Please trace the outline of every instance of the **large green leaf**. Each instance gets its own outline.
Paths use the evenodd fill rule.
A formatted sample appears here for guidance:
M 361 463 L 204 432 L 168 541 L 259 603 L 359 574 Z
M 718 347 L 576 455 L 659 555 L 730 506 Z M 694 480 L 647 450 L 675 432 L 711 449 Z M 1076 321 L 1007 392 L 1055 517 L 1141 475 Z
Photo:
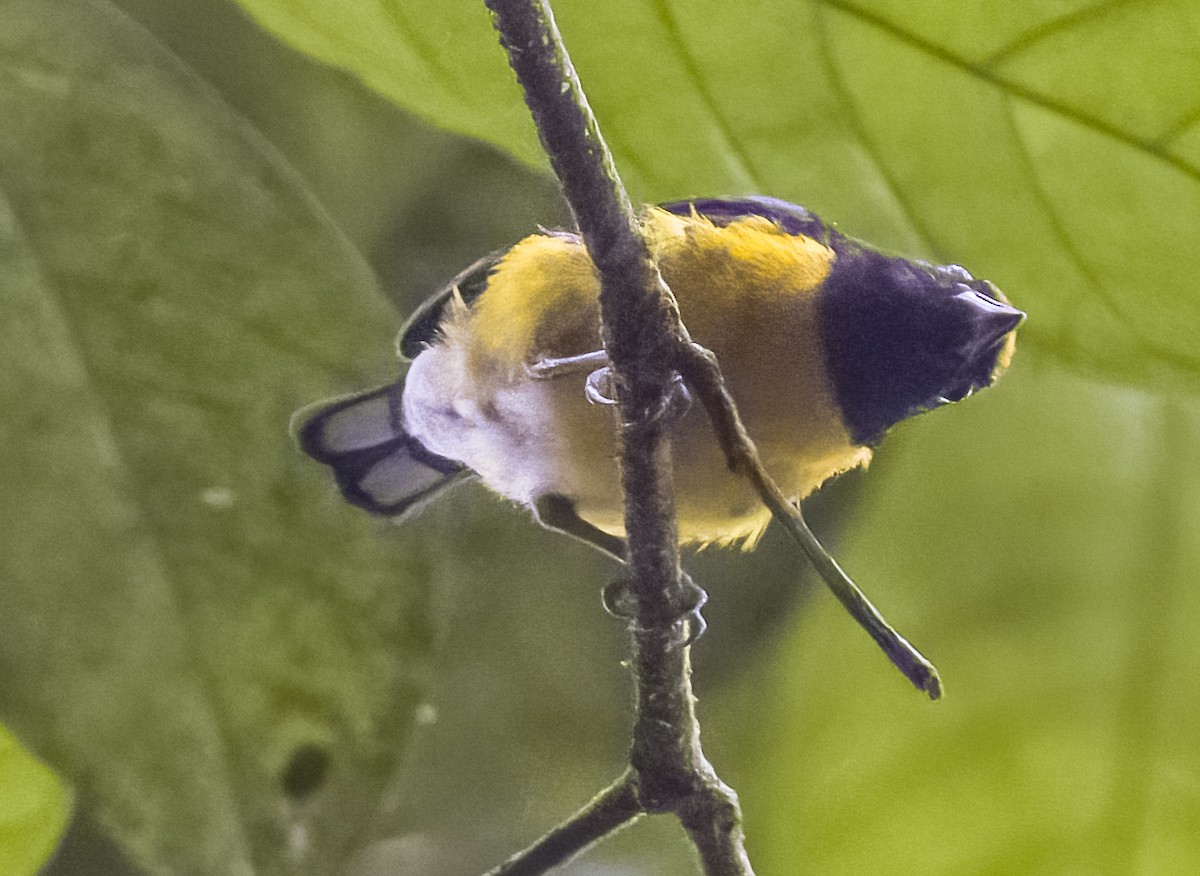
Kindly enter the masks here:
M 870 240 L 966 265 L 997 282 L 1033 314 L 1024 338 L 1075 367 L 1146 385 L 1169 379 L 1195 387 L 1200 370 L 1200 300 L 1193 280 L 1200 270 L 1200 60 L 1194 50 L 1200 7 L 1188 0 L 1150 0 L 1136 4 L 994 0 L 972 3 L 895 0 L 773 0 L 761 3 L 557 0 L 554 9 L 591 101 L 634 196 L 646 199 L 757 191 L 799 200 Z M 240 0 L 247 9 L 290 44 L 353 72 L 374 88 L 437 124 L 496 143 L 527 162 L 542 163 L 524 108 L 479 0 Z
M 711 590 L 711 631 L 695 650 L 706 744 L 748 808 L 750 850 L 760 872 L 1183 873 L 1196 855 L 1195 662 L 1195 549 L 1178 530 L 1198 493 L 1186 446 L 1194 427 L 1147 399 L 1037 370 L 1050 357 L 1145 384 L 1194 373 L 1194 225 L 1200 127 L 1186 125 L 1196 89 L 1182 4 L 873 3 L 868 11 L 793 3 L 559 3 L 559 19 L 635 195 L 649 199 L 756 188 L 809 203 L 862 236 L 968 263 L 1033 312 L 1012 376 L 979 399 L 905 427 L 865 477 L 873 503 L 844 562 L 899 626 L 939 662 L 950 699 L 932 707 L 913 694 L 827 598 L 769 667 L 738 673 L 769 636 L 729 639 L 731 605 L 791 622 L 754 578 L 786 579 L 799 561 L 785 543 L 768 541 L 753 557 L 707 553 L 688 566 Z M 92 3 L 0 0 L 0 190 L 8 219 L 0 252 L 0 437 L 0 718 L 65 775 L 140 862 L 181 872 L 333 871 L 365 826 L 404 743 L 426 639 L 419 584 L 431 576 L 458 618 L 438 672 L 438 725 L 423 736 L 376 826 L 391 835 L 346 872 L 480 872 L 563 816 L 622 768 L 628 693 L 617 626 L 601 618 L 594 591 L 608 567 L 513 516 L 478 527 L 473 491 L 386 535 L 340 504 L 314 468 L 295 459 L 283 431 L 294 405 L 387 377 L 393 316 L 380 307 L 363 268 L 260 143 L 136 29 Z M 272 105 L 255 120 L 283 145 L 323 143 L 304 165 L 358 241 L 405 263 L 396 297 L 419 295 L 472 258 L 519 235 L 493 217 L 523 214 L 518 227 L 556 220 L 512 175 L 506 188 L 462 169 L 445 137 L 365 138 L 338 94 L 259 66 L 255 47 L 204 28 L 217 14 L 205 3 L 124 0 L 151 24 L 176 15 L 175 44 L 226 59 L 222 82 L 236 106 Z M 540 165 L 531 129 L 480 2 L 254 3 L 254 10 L 318 56 L 349 67 L 426 118 L 484 137 Z M 656 818 L 589 852 L 569 873 L 688 873 L 694 868 L 677 826 Z M 43 853 L 61 814 L 44 810 L 23 833 Z M 323 787 L 299 800 L 282 792 L 318 775 L 321 749 L 333 763 Z M 402 220 L 388 219 L 388 193 L 406 185 L 418 194 Z M 425 244 L 459 248 L 447 266 L 421 253 Z M 736 696 L 713 696 L 717 675 L 736 681 Z M 0 775 L 0 801 L 25 781 Z
M 806 619 L 763 677 L 747 680 L 723 714 L 742 711 L 732 726 L 709 727 L 709 739 L 727 740 L 722 762 L 746 805 L 752 856 L 763 872 L 867 873 L 881 868 L 897 876 L 972 876 L 976 874 L 1178 874 L 1192 871 L 1200 854 L 1200 749 L 1194 744 L 1200 709 L 1196 672 L 1200 650 L 1194 631 L 1200 620 L 1199 465 L 1193 452 L 1200 410 L 1034 368 L 1018 369 L 983 402 L 960 408 L 941 429 L 909 427 L 873 466 L 863 514 L 840 557 L 904 631 L 936 661 L 948 685 L 947 699 L 933 706 L 913 694 L 828 598 Z
M 141 29 L 99 0 L 6 0 L 0 3 L 0 401 L 0 493 L 0 718 L 76 788 L 79 798 L 139 862 L 159 871 L 197 873 L 332 872 L 375 818 L 416 708 L 428 639 L 420 552 L 377 533 L 340 505 L 320 478 L 309 478 L 286 433 L 290 413 L 301 404 L 362 382 L 367 362 L 383 378 L 394 320 L 365 266 L 270 148 Z

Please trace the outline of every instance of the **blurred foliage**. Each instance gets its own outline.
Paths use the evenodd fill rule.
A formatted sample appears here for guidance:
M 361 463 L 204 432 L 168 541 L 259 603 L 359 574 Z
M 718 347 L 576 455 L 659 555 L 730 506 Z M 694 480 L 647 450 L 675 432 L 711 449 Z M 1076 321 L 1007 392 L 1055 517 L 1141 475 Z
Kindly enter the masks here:
M 1200 56 L 1195 52 L 1200 6 L 1188 0 L 1117 3 L 992 0 L 964 5 L 954 0 L 832 0 L 735 4 L 714 0 L 678 2 L 558 0 L 554 14 L 633 197 L 653 201 L 721 193 L 766 192 L 804 204 L 868 240 L 946 261 L 960 261 L 1018 294 L 1036 314 L 1024 333 L 1025 343 L 1083 370 L 1145 384 L 1172 380 L 1194 389 L 1200 370 L 1200 303 L 1193 291 L 1200 263 Z M 319 0 L 241 0 L 261 21 L 299 49 L 358 74 L 364 82 L 435 123 L 496 143 L 534 165 L 542 164 L 520 96 L 477 0 L 352 0 L 332 6 Z
M 37 754 L 71 780 L 81 801 L 127 846 L 133 859 L 155 870 L 224 873 L 330 871 L 373 823 L 420 701 L 432 635 L 426 567 L 430 551 L 384 538 L 332 503 L 325 484 L 305 478 L 286 433 L 289 416 L 303 403 L 355 383 L 376 363 L 374 380 L 385 376 L 393 319 L 367 266 L 272 148 L 148 34 L 104 3 L 54 1 L 3 4 L 4 89 L 0 90 L 0 247 L 3 253 L 2 363 L 4 524 L 0 531 L 0 715 Z
M 1191 871 L 1200 847 L 1200 756 L 1192 740 L 1200 721 L 1200 645 L 1189 631 L 1200 616 L 1200 543 L 1194 531 L 1200 513 L 1200 465 L 1192 452 L 1200 421 L 1196 408 L 1124 389 L 1092 385 L 1029 356 L 989 401 L 956 410 L 954 429 L 910 425 L 871 473 L 860 518 L 840 556 L 862 579 L 886 588 L 890 618 L 925 645 L 949 683 L 947 699 L 929 709 L 888 679 L 887 667 L 859 643 L 834 605 L 822 604 L 772 665 L 762 687 L 721 711 L 737 728 L 708 727 L 714 735 L 741 741 L 722 763 L 744 799 L 763 873 L 790 872 L 801 861 L 815 873 L 869 873 L 883 860 L 893 874 L 1178 874 Z
M 18 874 L 35 872 L 53 850 L 65 825 L 69 803 L 65 790 L 46 766 L 29 756 L 5 728 L 0 727 L 0 872 Z
M 485 870 L 580 804 L 622 767 L 628 707 L 620 626 L 602 616 L 596 594 L 612 567 L 468 486 L 402 528 L 382 527 L 341 505 L 322 473 L 295 457 L 286 433 L 289 412 L 307 401 L 391 378 L 391 336 L 404 311 L 476 256 L 565 218 L 552 181 L 493 150 L 420 124 L 355 81 L 282 48 L 224 0 L 121 0 L 130 20 L 102 0 L 0 0 L 0 392 L 6 413 L 0 424 L 0 719 L 72 786 L 79 812 L 51 872 L 466 873 Z M 747 807 L 750 852 L 761 873 L 1176 874 L 1200 854 L 1200 697 L 1196 684 L 1198 479 L 1196 386 L 1200 250 L 1200 77 L 1195 4 L 1054 2 L 591 3 L 557 0 L 558 19 L 627 182 L 640 199 L 759 190 L 805 203 L 863 238 L 970 266 L 1032 313 L 1011 376 L 976 400 L 898 428 L 867 475 L 834 484 L 808 505 L 819 533 L 831 533 L 861 488 L 841 559 L 896 624 L 940 664 L 950 696 L 935 707 L 914 694 L 823 592 L 800 619 L 797 554 L 775 533 L 752 555 L 705 552 L 688 566 L 711 589 L 710 632 L 695 651 L 707 749 Z M 292 46 L 344 68 L 415 115 L 542 164 L 519 94 L 477 0 L 243 2 Z M 67 792 L 11 745 L 0 753 L 1 870 L 32 873 L 66 815 Z M 563 869 L 574 876 L 681 876 L 695 869 L 677 827 L 651 818 Z

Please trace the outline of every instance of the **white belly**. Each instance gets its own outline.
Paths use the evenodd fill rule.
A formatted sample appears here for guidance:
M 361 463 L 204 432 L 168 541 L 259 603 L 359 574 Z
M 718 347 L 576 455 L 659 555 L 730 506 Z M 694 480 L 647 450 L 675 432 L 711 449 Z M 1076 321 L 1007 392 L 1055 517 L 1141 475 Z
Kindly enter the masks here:
M 512 379 L 466 380 L 466 360 L 458 347 L 441 345 L 418 354 L 407 375 L 403 395 L 404 429 L 431 452 L 461 462 L 475 471 L 489 488 L 516 502 L 531 506 L 537 497 L 554 492 L 574 498 L 581 506 L 619 502 L 619 487 L 615 455 L 615 423 L 612 410 L 587 403 L 581 375 L 544 380 L 520 376 Z

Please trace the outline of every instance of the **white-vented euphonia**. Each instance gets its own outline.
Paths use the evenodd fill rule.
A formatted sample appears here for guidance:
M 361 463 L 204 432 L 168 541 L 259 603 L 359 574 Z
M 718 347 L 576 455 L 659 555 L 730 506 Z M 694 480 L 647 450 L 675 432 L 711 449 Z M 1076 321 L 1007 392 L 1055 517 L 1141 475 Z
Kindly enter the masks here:
M 993 286 L 956 265 L 944 266 L 887 255 L 840 232 L 800 206 L 767 197 L 683 201 L 645 209 L 641 220 L 646 239 L 694 340 L 716 353 L 735 401 L 767 469 L 790 499 L 802 499 L 830 477 L 865 463 L 886 431 L 901 419 L 965 397 L 992 383 L 1009 364 L 1022 314 Z M 534 509 L 543 496 L 565 496 L 579 516 L 610 535 L 623 535 L 623 507 L 618 475 L 615 420 L 590 376 L 603 368 L 597 276 L 579 234 L 544 230 L 475 263 L 424 304 L 400 333 L 399 351 L 412 365 L 395 384 L 304 409 L 295 420 L 302 449 L 331 468 L 346 499 L 376 514 L 401 515 L 455 480 L 473 474 L 496 493 Z M 701 406 L 679 406 L 670 423 L 680 537 L 685 543 L 753 545 L 771 517 L 746 481 L 730 473 Z

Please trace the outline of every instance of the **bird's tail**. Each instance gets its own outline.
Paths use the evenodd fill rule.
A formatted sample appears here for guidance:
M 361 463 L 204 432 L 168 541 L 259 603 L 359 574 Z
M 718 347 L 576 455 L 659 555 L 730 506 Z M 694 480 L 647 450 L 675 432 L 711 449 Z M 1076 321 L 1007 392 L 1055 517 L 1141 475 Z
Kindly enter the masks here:
M 302 450 L 314 459 L 332 468 L 339 488 L 349 502 L 374 514 L 386 516 L 399 516 L 415 508 L 469 472 L 463 465 L 430 452 L 403 429 L 400 410 L 401 382 L 373 390 L 317 403 L 303 408 L 292 417 L 292 432 Z

